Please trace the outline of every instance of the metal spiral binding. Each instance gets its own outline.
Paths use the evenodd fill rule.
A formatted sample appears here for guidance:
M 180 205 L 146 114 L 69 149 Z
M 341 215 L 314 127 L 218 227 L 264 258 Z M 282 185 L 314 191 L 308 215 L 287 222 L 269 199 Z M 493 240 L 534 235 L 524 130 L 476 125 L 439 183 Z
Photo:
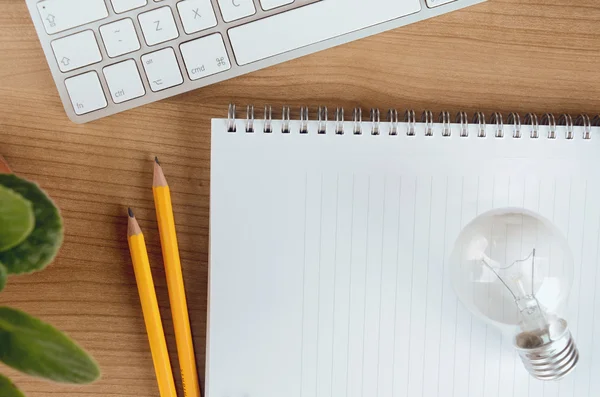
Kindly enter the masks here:
M 230 104 L 228 109 L 227 130 L 229 132 L 236 132 L 236 105 L 234 104 Z
M 404 116 L 404 122 L 408 124 L 407 129 L 407 135 L 410 136 L 415 136 L 415 126 L 416 122 L 415 111 L 413 110 L 406 110 Z
M 343 135 L 344 133 L 344 110 L 345 109 L 337 107 L 339 108 L 336 108 L 335 117 L 335 133 L 338 135 Z
M 445 111 L 442 111 L 439 116 L 438 122 L 442 124 L 442 136 L 446 137 L 450 137 L 451 136 L 450 113 Z
M 309 108 L 307 107 L 301 107 L 300 114 L 300 134 L 307 134 L 308 132 L 309 112 Z
M 542 118 L 540 122 L 541 125 L 545 125 L 549 126 L 548 137 L 548 139 L 556 139 L 556 121 L 553 114 L 549 113 L 545 113 Z
M 558 119 L 557 124 L 562 126 L 566 126 L 566 131 L 565 138 L 571 140 L 569 139 L 573 139 L 574 134 L 573 131 L 573 127 L 574 125 L 572 117 L 568 114 L 561 114 Z
M 354 124 L 353 131 L 354 135 L 361 135 L 362 133 L 362 126 L 361 128 L 362 120 L 362 109 L 360 108 L 354 108 L 353 113 L 353 120 Z
M 290 131 L 290 107 L 283 106 L 282 111 L 282 133 L 286 134 L 291 132 Z
M 483 112 L 478 112 L 474 114 L 473 120 L 473 124 L 477 124 L 478 126 L 478 137 L 483 138 L 487 137 L 486 126 L 485 116 Z
M 590 139 L 591 137 L 591 129 L 592 125 L 596 125 L 596 126 L 600 125 L 600 116 L 596 116 L 593 121 L 590 121 L 589 115 L 585 114 L 580 114 L 575 121 L 575 125 L 584 127 L 583 139 Z
M 427 110 L 422 113 L 421 118 L 421 122 L 426 124 L 425 125 L 425 136 L 433 136 L 433 129 L 434 125 L 433 120 L 433 114 L 431 111 Z
M 468 117 L 466 112 L 459 112 L 456 117 L 456 123 L 460 123 L 460 137 L 467 137 L 469 136 L 468 125 Z
M 392 109 L 388 110 L 388 123 L 390 123 L 390 130 L 389 135 L 393 136 L 398 135 L 398 111 L 395 109 Z
M 248 106 L 247 107 L 246 124 L 245 131 L 248 133 L 254 133 L 254 117 L 255 119 L 254 110 L 254 106 L 250 105 Z
M 529 114 L 526 114 L 524 122 L 531 125 L 531 129 L 530 138 L 535 139 L 539 138 L 539 127 L 538 118 L 536 114 L 532 113 L 527 113 Z
M 512 112 L 514 113 L 510 113 L 507 119 L 507 124 L 512 124 L 513 126 L 513 138 L 521 138 L 521 119 L 519 114 Z
M 576 139 L 575 132 L 577 127 L 581 127 L 582 133 L 581 138 L 585 140 L 592 140 L 592 127 L 600 127 L 600 114 L 592 118 L 586 114 L 581 114 L 576 117 L 566 113 L 562 114 L 556 119 L 552 113 L 546 113 L 540 118 L 534 113 L 527 113 L 522 122 L 519 113 L 514 112 L 509 114 L 506 120 L 507 127 L 512 130 L 511 137 L 517 139 L 522 138 L 524 128 L 529 130 L 529 139 L 536 139 L 540 137 L 540 125 L 547 127 L 547 139 L 557 139 L 557 131 L 565 131 L 564 139 L 569 140 Z M 444 111 L 440 112 L 436 122 L 432 112 L 428 110 L 423 112 L 417 121 L 415 110 L 409 109 L 404 112 L 404 120 L 407 136 L 415 136 L 417 132 L 417 123 L 422 124 L 421 130 L 425 136 L 433 136 L 436 130 L 437 124 L 441 125 L 441 136 L 446 137 L 452 136 L 452 128 L 458 128 L 458 137 L 469 137 L 469 119 L 466 112 L 458 112 L 452 124 L 450 112 Z M 370 111 L 370 135 L 381 135 L 384 130 L 391 136 L 396 136 L 400 134 L 400 123 L 398 109 L 389 109 L 387 113 L 387 120 L 382 123 L 380 109 L 374 108 Z M 317 134 L 322 135 L 327 134 L 330 126 L 328 108 L 321 105 L 316 112 Z M 495 111 L 487 121 L 493 128 L 494 138 L 504 138 L 506 133 L 503 114 Z M 473 115 L 472 122 L 477 128 L 477 137 L 486 139 L 488 129 L 484 113 L 478 112 Z M 361 107 L 355 107 L 352 113 L 352 130 L 354 135 L 362 135 L 364 126 Z M 254 133 L 256 124 L 254 105 L 248 105 L 246 109 L 246 117 L 243 125 L 246 133 Z M 300 107 L 299 134 L 309 134 L 310 112 L 308 107 Z M 335 111 L 334 133 L 342 136 L 345 132 L 344 108 L 338 107 Z M 236 132 L 238 124 L 235 104 L 229 104 L 226 126 L 228 132 Z M 274 133 L 272 107 L 267 105 L 264 109 L 263 124 L 263 133 Z M 287 106 L 282 108 L 281 127 L 281 133 L 287 134 L 291 133 L 291 109 Z
M 503 119 L 502 114 L 496 112 L 491 115 L 489 123 L 491 124 L 495 124 L 495 137 L 498 138 L 504 138 L 504 130 Z
M 264 127 L 263 132 L 266 133 L 271 133 L 273 132 L 272 127 L 272 107 L 268 105 L 267 104 L 264 108 Z
M 319 107 L 318 110 L 318 126 L 317 130 L 318 134 L 326 134 L 327 130 L 328 112 L 328 111 L 327 107 Z
M 380 135 L 380 110 L 378 109 L 371 109 L 370 114 L 372 126 L 371 130 L 371 134 L 374 135 Z

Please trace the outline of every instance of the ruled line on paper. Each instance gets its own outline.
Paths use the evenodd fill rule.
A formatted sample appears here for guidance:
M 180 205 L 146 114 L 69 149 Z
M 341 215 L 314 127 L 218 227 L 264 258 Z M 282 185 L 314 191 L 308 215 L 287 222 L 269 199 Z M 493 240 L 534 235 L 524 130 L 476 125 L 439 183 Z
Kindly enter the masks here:
M 553 182 L 553 197 L 552 195 L 553 205 L 552 210 L 553 216 L 553 220 L 554 222 L 554 217 L 556 205 L 556 177 L 554 177 Z M 541 191 L 542 181 L 540 177 L 540 189 L 538 192 L 538 213 L 540 213 L 541 203 Z M 527 379 L 527 383 L 528 397 L 531 397 L 531 379 L 529 376 Z M 536 247 L 538 243 L 538 232 L 536 229 Z
M 557 182 L 556 177 L 554 177 L 553 194 L 552 220 L 553 224 L 555 222 L 556 214 L 556 188 Z M 539 243 L 539 223 L 536 227 L 536 247 Z M 528 380 L 528 393 L 529 397 L 531 397 L 532 389 L 531 380 Z M 543 384 L 542 389 L 542 397 L 545 397 L 545 387 Z M 552 268 L 552 261 L 550 258 L 549 263 L 550 270 Z M 550 250 L 550 256 L 551 258 L 552 247 L 551 245 Z M 541 193 L 540 198 L 541 200 Z
M 416 217 L 416 196 L 418 188 L 418 180 L 419 179 L 415 178 L 415 186 L 413 202 L 414 202 L 413 212 L 413 216 L 412 249 L 412 255 L 411 272 L 412 278 L 410 286 L 409 297 L 409 305 L 408 303 L 409 313 L 408 318 L 411 319 L 412 317 L 412 296 L 413 292 L 414 270 L 415 245 Z M 409 383 L 410 367 L 408 364 L 407 369 L 406 396 L 409 392 L 410 381 Z M 408 346 L 410 347 L 411 341 L 412 327 L 409 327 Z M 410 348 L 408 359 L 410 364 Z
M 502 378 L 502 352 L 499 357 L 498 374 L 498 379 L 497 396 L 500 397 L 500 389 Z M 510 206 L 511 188 L 512 180 L 510 175 L 508 181 L 507 199 L 508 197 L 507 206 Z M 508 243 L 505 246 L 505 253 L 504 253 L 506 261 L 508 254 Z M 502 301 L 502 314 L 504 318 L 505 312 L 504 301 Z M 504 342 L 504 338 L 502 338 L 500 345 L 501 351 L 503 350 Z M 522 239 L 523 231 L 521 226 L 521 248 L 522 246 Z M 521 224 L 523 220 L 523 215 L 521 215 Z M 524 197 L 524 190 L 523 195 Z M 508 229 L 507 232 L 508 234 Z
M 556 176 L 554 176 L 552 180 L 552 198 L 551 196 L 552 204 L 551 212 L 552 214 L 552 222 L 556 221 L 555 220 L 556 208 L 556 184 L 557 186 Z M 543 214 L 542 207 L 542 178 L 540 178 L 539 188 L 538 193 L 538 206 L 537 213 L 545 217 L 548 215 Z M 532 385 L 531 378 L 527 376 L 527 396 L 531 397 L 532 393 Z M 536 226 L 536 246 L 540 245 L 539 244 L 539 222 Z M 551 268 L 552 264 L 550 260 L 549 267 Z M 544 392 L 542 388 L 542 395 Z
M 332 324 L 331 351 L 332 360 L 331 361 L 331 369 L 330 376 L 331 380 L 330 387 L 330 395 L 333 395 L 333 387 L 334 361 L 334 349 L 335 327 L 336 298 L 337 278 L 338 254 L 338 239 L 339 217 L 339 209 L 340 205 L 339 200 L 339 181 L 340 177 L 339 172 L 336 177 L 336 196 L 335 200 L 336 204 L 335 217 L 335 226 L 334 249 L 334 255 L 333 298 Z
M 596 266 L 595 281 L 594 286 L 598 282 L 600 275 L 600 218 L 599 216 L 598 227 L 598 235 L 596 239 L 597 244 L 596 249 Z M 592 371 L 594 367 L 594 356 L 592 355 L 590 362 L 590 366 L 588 384 L 588 391 L 592 390 L 591 386 L 592 382 Z M 592 332 L 592 340 L 591 344 L 592 352 L 594 349 L 595 339 L 594 337 L 597 332 Z M 592 315 L 592 327 L 596 326 L 595 325 L 595 318 L 596 310 L 593 310 Z M 597 293 L 598 288 L 595 287 L 593 297 L 593 305 L 596 301 Z
M 458 330 L 458 309 L 461 302 L 457 299 L 456 305 L 455 318 L 455 328 L 454 352 L 453 380 L 453 397 L 456 397 L 456 372 L 457 362 L 456 349 Z M 461 182 L 461 194 L 460 217 L 460 228 L 462 231 L 463 225 L 463 217 L 464 195 L 464 175 Z
M 578 293 L 577 317 L 574 322 L 578 332 L 575 340 L 581 353 L 580 362 L 581 370 L 575 374 L 573 396 L 590 395 L 591 355 L 587 355 L 593 350 L 593 342 L 594 324 L 593 320 L 594 306 L 584 302 L 595 302 L 596 270 L 595 266 L 597 258 L 598 227 L 594 221 L 598 217 L 597 194 L 592 183 L 586 178 L 584 191 L 585 191 L 584 211 L 582 235 L 582 250 L 581 257 L 582 267 L 580 275 Z
M 397 241 L 396 262 L 395 289 L 394 292 L 394 325 L 392 359 L 392 396 L 394 395 L 395 389 L 395 383 L 396 373 L 395 368 L 396 364 L 395 360 L 396 342 L 396 337 L 397 333 L 396 329 L 397 319 L 398 278 L 400 274 L 398 270 L 399 265 L 400 249 L 400 234 L 401 216 L 402 212 L 399 204 L 398 213 L 397 230 L 396 243 Z M 402 202 L 401 201 L 402 197 L 402 177 L 399 178 L 399 188 L 398 203 Z
M 437 377 L 438 381 L 434 388 L 435 390 L 434 396 L 448 396 L 448 393 L 454 393 L 455 381 L 455 367 L 454 362 L 455 358 L 457 325 L 457 298 L 453 291 L 452 277 L 447 277 L 450 270 L 448 258 L 453 249 L 454 235 L 460 231 L 463 184 L 461 179 L 447 177 L 444 201 L 444 220 L 443 243 L 442 283 L 440 299 L 440 331 L 437 340 L 438 351 L 437 368 Z
M 302 397 L 303 393 L 304 359 L 304 332 L 305 310 L 305 300 L 306 278 L 306 264 L 307 234 L 307 223 L 308 201 L 308 172 L 305 175 L 305 192 L 304 203 L 305 201 L 304 210 L 304 232 L 303 243 L 304 247 L 303 252 L 303 262 L 302 285 L 303 285 L 302 292 L 302 314 L 301 323 L 302 327 L 301 334 L 301 349 L 300 382 L 299 395 Z
M 471 390 L 470 388 L 471 384 L 470 380 L 472 377 L 472 362 L 471 357 L 473 346 L 472 347 L 473 341 L 472 337 L 473 333 L 473 320 L 471 316 L 470 320 L 469 349 L 468 358 L 469 356 L 469 380 L 467 383 L 467 396 L 471 397 Z M 475 216 L 479 216 L 480 193 L 480 178 L 478 175 L 477 180 L 477 196 L 476 201 Z
M 512 392 L 512 396 L 514 397 L 515 395 L 517 371 L 517 367 L 519 358 L 517 355 L 515 350 L 513 348 L 513 367 Z M 527 184 L 527 175 L 523 179 L 523 196 L 521 206 L 522 209 L 526 209 Z M 521 233 L 521 238 L 519 252 L 521 257 L 523 254 L 523 233 Z M 539 192 L 539 187 L 538 190 Z
M 350 319 L 351 297 L 352 275 L 353 256 L 352 255 L 353 246 L 354 224 L 354 213 L 355 191 L 355 174 L 352 177 L 352 200 L 351 207 L 350 236 L 350 261 L 349 278 L 348 301 L 349 310 L 348 319 L 348 331 L 347 352 L 346 357 L 347 361 L 346 372 L 346 397 L 348 396 L 349 371 L 350 363 L 349 357 L 350 347 Z
M 505 346 L 506 341 L 504 337 L 501 337 L 500 350 L 501 348 L 501 354 L 499 362 L 499 370 L 497 396 L 502 397 L 503 395 L 501 391 L 504 384 L 503 374 L 503 368 L 512 365 L 511 371 L 513 374 L 513 378 L 507 381 L 512 382 L 512 387 L 514 391 L 514 385 L 516 381 L 514 377 L 515 369 L 516 352 L 511 345 Z M 522 177 L 523 181 L 522 186 L 512 176 L 509 176 L 508 185 L 508 198 L 507 207 L 521 207 L 521 209 L 525 209 L 526 183 L 526 177 Z M 523 256 L 523 226 L 524 217 L 521 213 L 521 227 L 519 249 L 520 258 Z M 513 313 L 516 312 L 516 307 L 512 306 L 508 306 L 509 313 Z M 505 313 L 504 301 L 503 303 L 503 313 Z M 505 352 L 510 348 L 510 354 Z M 508 255 L 505 251 L 505 257 Z
M 379 288 L 379 323 L 378 332 L 377 355 L 377 375 L 376 390 L 375 395 L 378 396 L 379 392 L 380 356 L 381 330 L 382 306 L 383 282 L 383 261 L 384 245 L 385 241 L 384 237 L 385 225 L 386 201 L 387 177 L 384 177 L 383 202 L 383 209 L 381 227 L 381 266 Z
M 519 357 L 517 354 L 515 349 L 513 349 L 513 376 L 512 383 L 513 381 L 512 390 L 512 396 L 514 397 L 516 388 L 517 369 L 519 364 Z M 525 205 L 527 193 L 526 187 L 527 177 L 523 178 L 523 195 L 521 207 L 525 210 Z M 520 245 L 519 252 L 519 256 L 523 258 L 523 233 L 521 233 Z M 538 185 L 538 212 L 539 210 L 539 194 L 541 183 L 541 179 Z M 523 214 L 521 217 L 523 223 Z
M 483 394 L 485 394 L 485 386 L 487 383 L 487 364 L 488 356 L 487 358 L 488 343 L 489 325 L 485 323 L 485 333 L 483 347 Z M 497 179 L 495 174 L 492 180 L 491 205 L 491 209 L 495 209 L 496 199 L 496 183 Z M 486 307 L 488 307 L 491 296 L 490 286 L 488 282 L 487 288 L 488 302 L 486 302 Z M 490 241 L 493 228 L 493 224 L 490 233 Z
M 442 291 L 440 297 L 440 327 L 443 323 L 443 302 L 445 287 L 445 280 L 447 260 L 446 257 L 446 248 L 447 224 L 448 202 L 449 181 L 449 177 L 447 175 L 446 179 L 445 200 L 444 223 L 443 246 L 443 253 L 442 276 Z M 440 337 L 438 343 L 438 359 L 437 382 L 437 394 L 439 397 L 440 389 L 440 378 L 441 366 L 442 334 L 440 331 Z
M 433 197 L 433 191 L 434 179 L 432 175 L 430 179 L 429 210 L 428 221 L 427 240 L 427 257 L 426 262 L 425 285 L 425 314 L 424 335 L 427 335 L 427 314 L 428 306 L 427 308 L 428 298 L 429 268 L 431 265 L 430 261 L 431 249 L 431 221 L 432 217 Z M 424 392 L 425 368 L 425 359 L 423 359 L 422 367 L 421 382 L 421 394 L 425 393 Z M 426 338 L 423 338 L 423 354 L 425 355 L 427 340 L 426 342 Z
M 361 374 L 361 397 L 364 393 L 364 378 L 365 348 L 366 326 L 367 298 L 367 276 L 368 266 L 369 244 L 370 229 L 369 226 L 370 222 L 369 222 L 371 206 L 370 200 L 371 180 L 370 174 L 368 178 L 367 199 L 366 227 L 365 250 L 365 262 L 364 285 L 364 302 L 362 322 L 363 322 L 362 341 Z
M 585 228 L 586 224 L 585 219 L 586 219 L 587 201 L 587 194 L 588 184 L 587 179 L 585 183 L 584 193 L 583 216 L 582 229 L 581 236 L 582 234 L 581 245 L 580 260 L 583 261 L 584 253 L 584 246 L 585 238 L 583 238 L 585 235 Z M 581 287 L 582 283 L 583 267 L 582 263 L 579 277 L 579 286 Z M 578 288 L 578 295 L 577 302 L 580 303 L 581 293 L 581 288 Z M 577 320 L 579 320 L 579 314 L 580 304 L 577 304 Z M 577 335 L 576 333 L 573 338 L 577 339 Z M 576 330 L 578 334 L 579 329 L 579 325 Z
M 566 238 L 568 242 L 571 232 L 571 217 L 572 215 L 570 210 L 572 197 L 573 179 L 569 177 L 568 201 L 566 206 L 569 210 L 567 218 L 567 234 Z M 546 391 L 546 382 L 543 385 L 543 397 L 545 397 Z M 560 381 L 557 386 L 558 395 L 560 395 L 561 385 Z M 564 259 L 562 262 L 562 275 L 565 271 L 564 266 Z M 555 201 L 556 199 L 556 191 L 555 193 Z M 554 211 L 557 210 L 555 206 Z M 556 182 L 555 184 L 555 190 L 556 188 Z M 554 224 L 554 217 L 553 222 Z
M 323 218 L 323 181 L 324 177 L 321 172 L 320 179 L 320 189 L 319 212 L 319 240 L 318 257 L 317 288 L 317 315 L 316 328 L 317 332 L 316 339 L 316 348 L 315 381 L 315 396 L 318 396 L 319 374 L 319 350 L 320 328 L 320 315 L 321 307 L 320 303 L 321 277 L 321 273 L 323 242 L 322 234 Z

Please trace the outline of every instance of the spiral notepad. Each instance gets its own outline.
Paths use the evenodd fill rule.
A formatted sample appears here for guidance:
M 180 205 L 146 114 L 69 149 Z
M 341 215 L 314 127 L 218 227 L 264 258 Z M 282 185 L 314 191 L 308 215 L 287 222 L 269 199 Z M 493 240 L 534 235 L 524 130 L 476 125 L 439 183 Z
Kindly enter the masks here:
M 290 120 L 290 108 L 284 108 L 280 119 L 271 108 L 236 112 L 232 105 L 228 118 L 212 121 L 210 281 L 206 379 L 206 397 L 335 397 L 344 396 L 444 397 L 569 396 L 584 397 L 600 395 L 600 277 L 600 130 L 598 117 L 544 114 L 476 115 L 404 111 L 390 110 L 384 118 L 379 110 L 371 110 L 364 119 L 360 108 L 353 111 L 301 108 L 299 120 Z M 566 317 L 581 355 L 576 370 L 558 382 L 540 382 L 527 373 L 508 339 L 470 314 L 457 299 L 448 275 L 448 258 L 460 230 L 478 215 L 495 208 L 522 208 L 548 218 L 566 237 L 574 259 L 574 277 Z

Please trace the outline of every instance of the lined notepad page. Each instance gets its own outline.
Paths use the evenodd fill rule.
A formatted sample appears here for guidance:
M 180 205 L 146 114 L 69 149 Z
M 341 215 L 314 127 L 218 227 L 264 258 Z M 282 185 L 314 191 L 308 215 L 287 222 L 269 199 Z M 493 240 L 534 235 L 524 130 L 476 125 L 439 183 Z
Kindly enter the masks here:
M 566 140 L 559 126 L 557 139 L 546 139 L 543 126 L 538 139 L 529 139 L 527 127 L 523 127 L 524 138 L 495 138 L 490 127 L 487 138 L 478 138 L 473 127 L 469 138 L 459 137 L 455 125 L 452 137 L 442 137 L 440 125 L 434 127 L 434 137 L 426 137 L 420 124 L 414 137 L 407 137 L 401 124 L 398 136 L 380 135 L 335 135 L 331 124 L 327 134 L 319 135 L 313 122 L 307 135 L 298 134 L 298 125 L 292 123 L 291 134 L 282 134 L 276 122 L 273 133 L 265 135 L 259 122 L 254 133 L 246 133 L 240 121 L 235 134 L 226 132 L 226 120 L 214 120 L 212 137 L 210 283 L 206 387 L 207 397 L 413 397 L 600 396 L 600 293 L 596 293 L 600 279 L 600 131 L 594 127 L 591 140 L 583 140 L 576 126 L 574 140 Z M 541 382 L 528 376 L 509 339 L 471 315 L 457 299 L 448 276 L 448 258 L 461 228 L 484 211 L 505 207 L 521 207 L 537 212 L 553 222 L 567 237 L 575 261 L 574 280 L 566 316 L 581 354 L 577 369 L 561 382 Z

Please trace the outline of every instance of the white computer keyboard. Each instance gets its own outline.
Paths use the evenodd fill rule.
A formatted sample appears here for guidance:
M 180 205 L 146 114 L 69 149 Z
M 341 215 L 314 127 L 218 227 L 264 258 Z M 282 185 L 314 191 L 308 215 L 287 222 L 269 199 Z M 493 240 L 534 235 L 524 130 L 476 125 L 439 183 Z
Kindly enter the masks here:
M 482 0 L 170 0 L 26 0 L 66 112 L 73 122 L 83 123 L 217 82 L 316 51 L 483 1 Z

